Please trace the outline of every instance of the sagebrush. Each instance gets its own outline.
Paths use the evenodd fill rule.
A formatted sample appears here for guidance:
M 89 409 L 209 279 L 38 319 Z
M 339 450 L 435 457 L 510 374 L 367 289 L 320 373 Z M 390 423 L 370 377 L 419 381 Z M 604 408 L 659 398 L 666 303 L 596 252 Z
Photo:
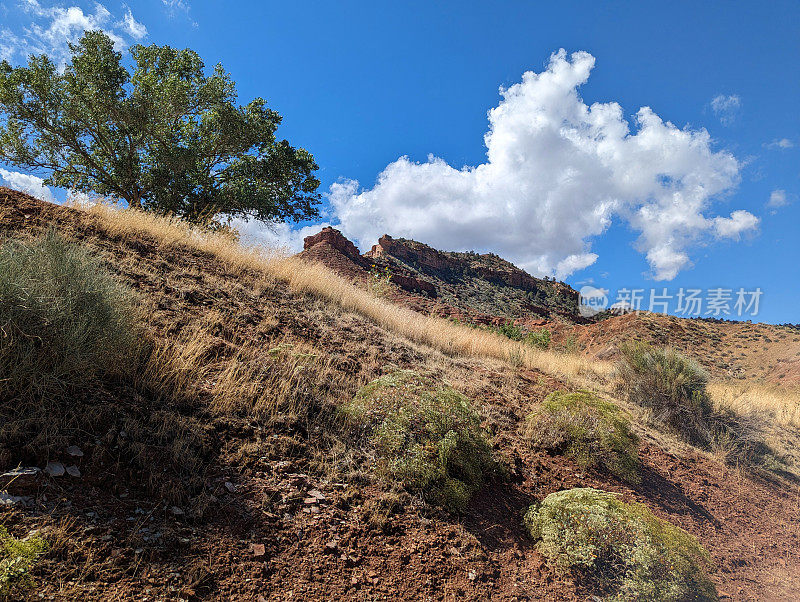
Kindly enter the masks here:
M 581 583 L 595 593 L 613 601 L 662 602 L 707 601 L 717 600 L 716 590 L 707 573 L 711 563 L 709 554 L 693 537 L 678 527 L 656 517 L 642 504 L 624 502 L 615 494 L 589 488 L 579 488 L 551 493 L 539 504 L 531 506 L 524 518 L 524 522 L 542 554 L 562 570 L 571 572 Z
M 571 457 L 583 468 L 602 468 L 628 482 L 637 483 L 641 480 L 639 473 L 638 438 L 631 430 L 629 420 L 617 406 L 601 399 L 589 391 L 571 392 L 558 391 L 551 393 L 526 419 L 526 435 L 532 445 L 549 450 L 561 452 Z
M 494 456 L 488 437 L 481 427 L 479 417 L 466 397 L 448 386 L 437 383 L 412 371 L 402 370 L 385 375 L 365 385 L 342 410 L 347 419 L 374 449 L 378 460 L 378 472 L 387 480 L 402 484 L 408 491 L 420 494 L 429 501 L 453 511 L 463 511 L 474 492 L 491 476 L 503 472 Z

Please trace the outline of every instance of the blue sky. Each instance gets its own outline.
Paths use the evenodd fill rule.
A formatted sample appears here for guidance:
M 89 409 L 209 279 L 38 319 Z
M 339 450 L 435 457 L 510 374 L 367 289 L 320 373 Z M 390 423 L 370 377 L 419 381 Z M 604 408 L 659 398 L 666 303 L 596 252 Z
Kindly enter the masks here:
M 761 288 L 759 321 L 800 323 L 800 238 L 796 234 L 800 220 L 800 70 L 800 6 L 797 2 L 545 3 L 519 2 L 355 2 L 317 3 L 152 1 L 95 3 L 0 0 L 0 52 L 17 63 L 27 51 L 63 52 L 64 40 L 85 26 L 102 26 L 126 46 L 137 41 L 195 48 L 209 65 L 220 61 L 236 80 L 242 102 L 261 95 L 285 117 L 279 134 L 311 151 L 318 161 L 324 194 L 334 185 L 334 204 L 326 197 L 324 222 L 336 224 L 365 248 L 379 232 L 415 237 L 441 248 L 495 251 L 536 273 L 555 273 L 577 288 L 587 284 L 609 290 L 612 302 L 620 288 L 668 290 L 725 288 L 735 290 Z M 249 227 L 250 233 L 296 245 L 304 234 L 280 228 L 275 236 Z M 486 113 L 496 107 L 489 160 L 484 136 L 490 128 Z M 7 166 L 0 174 L 13 185 L 16 171 Z

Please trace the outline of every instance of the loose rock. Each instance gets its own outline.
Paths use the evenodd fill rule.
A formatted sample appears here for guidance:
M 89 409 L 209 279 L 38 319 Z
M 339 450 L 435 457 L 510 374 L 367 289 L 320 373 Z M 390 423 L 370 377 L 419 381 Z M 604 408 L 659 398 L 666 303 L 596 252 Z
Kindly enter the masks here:
M 65 469 L 63 465 L 59 462 L 49 462 L 45 468 L 44 471 L 46 474 L 52 477 L 62 477 L 65 473 Z
M 83 457 L 84 455 L 83 451 L 78 447 L 74 445 L 72 445 L 68 447 L 66 451 L 70 456 L 75 457 Z

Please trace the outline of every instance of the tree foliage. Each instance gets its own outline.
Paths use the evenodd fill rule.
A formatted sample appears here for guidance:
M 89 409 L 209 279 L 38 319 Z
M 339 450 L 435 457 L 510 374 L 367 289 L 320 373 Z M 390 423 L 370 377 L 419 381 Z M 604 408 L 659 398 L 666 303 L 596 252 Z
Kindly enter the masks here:
M 134 46 L 131 50 L 131 74 L 110 38 L 101 31 L 88 31 L 77 44 L 70 45 L 72 58 L 61 70 L 47 55 L 30 56 L 27 66 L 13 67 L 6 61 L 0 63 L 0 160 L 47 176 L 46 184 L 125 199 L 131 206 L 172 213 L 195 220 L 222 214 L 266 220 L 298 220 L 317 216 L 319 180 L 313 174 L 318 168 L 311 154 L 274 136 L 282 117 L 260 97 L 243 106 L 238 106 L 235 84 L 219 64 L 208 76 L 200 56 L 190 49 L 179 50 L 168 46 Z

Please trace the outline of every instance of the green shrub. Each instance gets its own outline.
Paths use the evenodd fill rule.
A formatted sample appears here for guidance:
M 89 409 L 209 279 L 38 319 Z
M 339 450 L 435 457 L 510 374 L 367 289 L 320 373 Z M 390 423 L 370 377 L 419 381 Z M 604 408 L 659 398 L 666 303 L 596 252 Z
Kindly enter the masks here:
M 522 341 L 524 336 L 523 331 L 521 327 L 516 325 L 512 322 L 508 322 L 499 326 L 495 329 L 498 333 L 512 340 L 517 341 Z
M 629 421 L 622 411 L 613 404 L 602 400 L 592 393 L 587 391 L 572 393 L 557 391 L 550 394 L 527 418 L 526 434 L 534 446 L 565 453 L 585 468 L 601 467 L 627 482 L 640 483 L 639 468 L 640 464 L 637 451 L 638 437 L 631 431 Z
M 54 395 L 121 367 L 128 361 L 135 348 L 137 333 L 134 323 L 134 304 L 130 292 L 122 287 L 103 267 L 100 262 L 78 247 L 51 231 L 41 238 L 28 242 L 8 241 L 0 246 L 0 398 L 39 398 Z
M 37 559 L 47 548 L 46 542 L 38 537 L 30 537 L 24 540 L 19 540 L 10 535 L 4 527 L 0 526 L 0 598 L 5 599 L 15 592 L 19 593 L 21 589 L 32 586 L 32 580 L 30 576 L 30 571 Z
M 495 459 L 486 434 L 480 427 L 480 419 L 467 398 L 450 387 L 436 384 L 430 379 L 408 370 L 401 370 L 383 376 L 365 385 L 342 410 L 348 421 L 361 432 L 375 452 L 378 472 L 384 479 L 402 484 L 408 491 L 420 494 L 429 501 L 453 511 L 463 511 L 472 495 L 488 477 L 502 470 Z
M 621 346 L 621 359 L 618 365 L 619 387 L 630 401 L 651 410 L 654 422 L 666 425 L 690 442 L 707 445 L 711 439 L 707 422 L 711 409 L 706 389 L 708 375 L 695 361 L 671 349 L 656 348 L 648 344 L 640 342 Z
M 551 340 L 551 332 L 545 328 L 539 329 L 541 330 L 529 332 L 524 339 L 526 343 L 536 348 L 544 350 L 549 348 Z
M 624 503 L 614 494 L 588 488 L 578 488 L 550 494 L 541 503 L 530 507 L 524 518 L 524 522 L 542 554 L 563 570 L 569 571 L 584 584 L 609 600 L 646 602 L 689 601 L 717 600 L 716 589 L 705 573 L 710 564 L 710 556 L 696 539 L 681 529 L 654 516 L 646 506 L 636 503 Z

